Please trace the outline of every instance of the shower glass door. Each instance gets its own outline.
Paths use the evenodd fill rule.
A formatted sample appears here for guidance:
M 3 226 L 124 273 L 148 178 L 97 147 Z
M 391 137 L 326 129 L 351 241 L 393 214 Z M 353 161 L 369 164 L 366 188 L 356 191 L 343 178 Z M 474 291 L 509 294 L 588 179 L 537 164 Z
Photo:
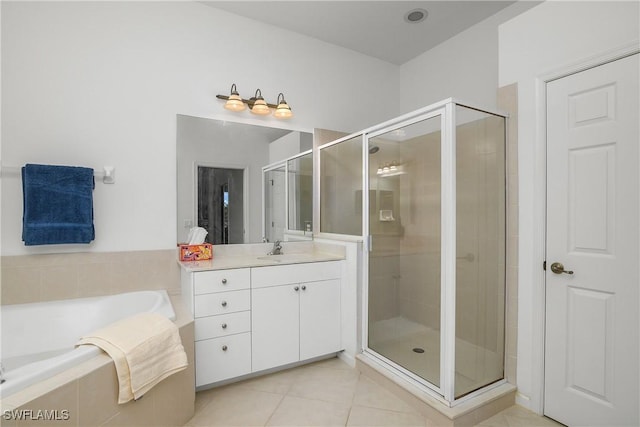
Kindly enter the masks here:
M 392 130 L 369 135 L 368 158 L 369 185 L 368 189 L 370 246 L 368 274 L 368 348 L 391 363 L 403 368 L 420 381 L 437 389 L 441 387 L 441 177 L 442 115 L 432 113 L 430 117 L 403 123 Z
M 505 283 L 506 200 L 505 167 L 505 117 L 480 111 L 458 105 L 455 112 L 456 122 L 456 284 L 455 305 L 456 309 L 455 330 L 455 384 L 454 395 L 456 399 L 504 378 Z

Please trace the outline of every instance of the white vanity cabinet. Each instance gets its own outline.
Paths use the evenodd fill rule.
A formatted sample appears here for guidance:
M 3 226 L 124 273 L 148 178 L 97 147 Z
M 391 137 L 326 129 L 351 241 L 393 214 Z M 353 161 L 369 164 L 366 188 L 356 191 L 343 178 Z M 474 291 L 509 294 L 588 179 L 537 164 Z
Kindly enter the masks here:
M 195 366 L 196 388 L 257 372 L 341 351 L 341 278 L 343 261 L 324 261 L 282 265 L 196 271 L 183 268 L 181 272 L 182 296 L 195 320 Z
M 252 268 L 251 291 L 252 335 L 252 370 L 255 372 L 336 352 L 341 350 L 341 324 L 340 291 L 341 261 L 324 262 Z
M 182 282 L 183 296 L 192 311 L 195 321 L 195 353 L 196 387 L 251 373 L 251 319 L 250 286 L 251 270 L 247 268 L 225 270 L 201 271 L 187 273 L 183 271 Z

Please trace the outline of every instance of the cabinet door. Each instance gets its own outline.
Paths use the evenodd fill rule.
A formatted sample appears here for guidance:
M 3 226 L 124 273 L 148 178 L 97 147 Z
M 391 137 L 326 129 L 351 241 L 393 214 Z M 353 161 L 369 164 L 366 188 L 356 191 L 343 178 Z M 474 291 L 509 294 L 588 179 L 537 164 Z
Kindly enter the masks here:
M 340 280 L 328 280 L 326 281 L 303 283 L 300 290 L 300 359 L 303 360 L 327 354 L 341 350 L 341 329 Z
M 251 342 L 250 333 L 239 334 L 195 342 L 195 365 L 196 387 L 202 386 L 235 377 L 241 376 L 251 372 Z
M 299 285 L 285 285 L 252 290 L 252 368 L 254 372 L 294 362 L 299 360 Z

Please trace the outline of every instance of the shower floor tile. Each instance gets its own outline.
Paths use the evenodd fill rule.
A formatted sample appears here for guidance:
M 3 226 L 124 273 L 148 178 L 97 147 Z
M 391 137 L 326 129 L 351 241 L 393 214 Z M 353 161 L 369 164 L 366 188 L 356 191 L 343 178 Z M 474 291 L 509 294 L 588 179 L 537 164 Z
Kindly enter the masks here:
M 439 387 L 440 369 L 440 332 L 402 317 L 396 317 L 375 322 L 370 324 L 369 348 L 433 384 Z M 461 352 L 456 361 L 456 394 L 464 394 L 479 388 L 496 380 L 502 378 L 502 366 L 496 354 L 457 338 L 456 342 L 457 350 Z

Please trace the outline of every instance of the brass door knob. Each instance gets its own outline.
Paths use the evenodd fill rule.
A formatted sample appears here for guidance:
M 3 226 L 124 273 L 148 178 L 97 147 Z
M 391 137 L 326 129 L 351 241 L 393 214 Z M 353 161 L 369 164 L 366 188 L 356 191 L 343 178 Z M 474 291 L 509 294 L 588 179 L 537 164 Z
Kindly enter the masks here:
M 555 262 L 551 264 L 550 268 L 553 273 L 558 274 L 563 274 L 561 273 L 572 275 L 574 274 L 574 272 L 570 270 L 565 270 L 563 264 L 558 262 Z

